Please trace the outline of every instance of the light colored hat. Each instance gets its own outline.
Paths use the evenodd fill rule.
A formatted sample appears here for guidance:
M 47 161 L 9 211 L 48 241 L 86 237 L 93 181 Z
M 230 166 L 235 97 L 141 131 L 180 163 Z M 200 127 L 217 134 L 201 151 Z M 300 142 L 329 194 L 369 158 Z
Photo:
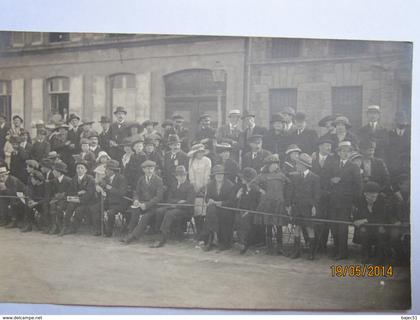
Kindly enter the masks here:
M 352 127 L 351 126 L 351 124 L 348 118 L 344 116 L 337 116 L 333 123 L 334 123 L 335 126 L 338 123 L 342 123 L 348 128 Z
M 199 143 L 194 145 L 193 145 L 187 155 L 189 156 L 187 157 L 192 157 L 198 152 L 203 151 L 204 153 L 208 153 L 208 151 L 205 147 L 204 144 Z
M 371 105 L 367 107 L 367 111 L 370 112 L 380 112 L 380 106 L 376 105 Z
M 347 148 L 353 149 L 353 147 L 350 141 L 341 141 L 338 145 L 337 150 L 339 150 L 345 147 L 349 147 Z
M 101 165 L 97 166 L 94 170 L 94 172 L 102 175 L 105 175 L 105 165 Z
M 286 151 L 285 152 L 286 156 L 287 155 L 292 152 L 302 152 L 302 151 L 296 144 L 292 144 L 288 146 Z
M 0 166 L 0 175 L 7 174 L 9 173 L 9 171 L 5 165 L 1 165 L 3 166 Z
M 104 156 L 108 159 L 106 160 L 110 160 L 112 158 L 107 154 L 108 153 L 104 151 L 100 151 L 98 154 L 97 159 L 96 157 L 96 162 L 99 162 L 102 156 L 103 158 Z
M 232 115 L 239 115 L 239 116 L 241 115 L 241 111 L 238 109 L 232 109 L 234 110 L 230 110 L 229 113 L 229 117 Z

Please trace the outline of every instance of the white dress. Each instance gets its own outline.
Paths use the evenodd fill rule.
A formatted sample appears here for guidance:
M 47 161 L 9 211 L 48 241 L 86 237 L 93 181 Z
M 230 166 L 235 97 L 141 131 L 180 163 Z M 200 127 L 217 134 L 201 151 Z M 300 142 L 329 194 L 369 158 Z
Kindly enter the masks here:
M 205 156 L 201 159 L 197 160 L 199 159 L 192 158 L 189 163 L 189 180 L 193 185 L 196 192 L 198 192 L 206 186 L 209 181 L 210 177 L 211 167 L 211 160 Z

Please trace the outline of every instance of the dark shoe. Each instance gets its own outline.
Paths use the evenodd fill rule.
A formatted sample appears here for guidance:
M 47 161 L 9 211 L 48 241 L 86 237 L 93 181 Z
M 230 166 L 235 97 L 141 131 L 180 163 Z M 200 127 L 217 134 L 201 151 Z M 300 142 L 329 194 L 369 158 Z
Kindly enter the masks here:
M 27 232 L 31 232 L 32 230 L 32 226 L 30 225 L 28 225 L 22 229 L 21 228 L 21 232 L 26 233 Z
M 212 250 L 213 245 L 211 244 L 213 243 L 208 243 L 203 247 L 203 251 L 207 252 Z
M 133 242 L 133 241 L 135 238 L 129 234 L 129 235 L 126 236 L 120 239 L 120 243 L 121 242 L 125 244 L 128 244 L 132 242 Z

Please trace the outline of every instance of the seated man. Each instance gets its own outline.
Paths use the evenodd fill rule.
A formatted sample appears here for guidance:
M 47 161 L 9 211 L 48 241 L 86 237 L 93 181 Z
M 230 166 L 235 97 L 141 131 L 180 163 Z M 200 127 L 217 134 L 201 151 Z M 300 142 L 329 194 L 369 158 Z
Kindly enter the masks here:
M 125 177 L 119 173 L 120 167 L 118 161 L 114 160 L 108 160 L 105 166 L 105 178 L 101 181 L 97 187 L 97 191 L 105 194 L 104 207 L 104 217 L 105 237 L 111 237 L 113 233 L 115 218 L 116 215 L 121 212 L 125 212 L 127 205 L 127 201 L 123 198 L 126 194 L 128 189 L 128 185 Z M 98 236 L 101 234 L 100 229 L 100 211 L 101 213 L 100 202 L 89 208 L 94 219 L 95 235 Z
M 11 175 L 5 163 L 1 163 L 0 166 L 0 196 L 6 196 L 4 197 L 0 197 L 0 208 L 1 226 L 6 226 L 6 228 L 17 228 L 22 219 L 22 215 L 24 208 L 24 206 L 20 199 L 16 198 L 12 198 L 17 196 L 17 193 L 23 193 L 25 190 L 25 185 L 17 178 Z
M 159 241 L 152 245 L 153 248 L 162 247 L 166 242 L 169 237 L 172 226 L 178 222 L 184 222 L 191 218 L 193 214 L 193 207 L 179 206 L 173 205 L 175 206 L 168 206 L 160 208 L 156 210 L 156 221 L 158 226 L 159 224 L 161 233 Z M 175 175 L 177 180 L 176 183 L 172 184 L 169 190 L 167 202 L 175 204 L 187 204 L 192 205 L 194 204 L 195 196 L 194 186 L 187 180 L 187 169 L 183 166 L 176 166 Z
M 59 235 L 60 236 L 71 233 L 76 233 L 78 228 L 79 227 L 83 216 L 89 214 L 89 207 L 95 203 L 95 182 L 93 177 L 87 174 L 89 164 L 83 160 L 76 161 L 76 174 L 72 181 L 67 200 L 68 200 L 68 204 L 64 214 L 63 227 Z
M 136 189 L 133 195 L 134 200 L 132 206 L 128 211 L 130 214 L 130 218 L 128 228 L 129 234 L 120 241 L 127 243 L 129 243 L 143 235 L 148 225 L 155 216 L 156 210 L 156 204 L 163 200 L 164 187 L 162 179 L 154 173 L 156 165 L 156 163 L 147 159 L 141 166 L 145 175 L 139 178 Z
M 24 232 L 28 232 L 32 231 L 33 226 L 36 222 L 40 222 L 41 212 L 48 210 L 47 203 L 44 197 L 45 195 L 45 186 L 44 181 L 45 179 L 43 175 L 40 171 L 35 170 L 30 173 L 30 180 L 27 187 L 27 195 L 28 199 L 26 199 L 24 221 L 24 228 L 20 231 Z M 41 227 L 40 223 L 37 223 L 38 228 Z
M 388 224 L 387 213 L 387 207 L 385 197 L 380 192 L 380 186 L 375 182 L 369 182 L 364 186 L 363 194 L 357 206 L 357 209 L 354 214 L 354 224 L 356 228 L 353 241 L 362 245 L 362 256 L 361 263 L 367 264 L 371 255 L 372 246 L 376 245 L 378 264 L 383 263 L 385 258 L 389 239 L 388 235 L 384 226 L 366 226 L 363 224 L 367 223 Z
M 61 161 L 57 161 L 53 166 L 53 174 L 55 178 L 52 180 L 51 185 L 50 213 L 50 223 L 49 234 L 58 234 L 62 230 L 64 213 L 66 209 L 67 205 L 67 195 L 71 187 L 72 179 L 66 175 L 68 171 L 65 163 Z

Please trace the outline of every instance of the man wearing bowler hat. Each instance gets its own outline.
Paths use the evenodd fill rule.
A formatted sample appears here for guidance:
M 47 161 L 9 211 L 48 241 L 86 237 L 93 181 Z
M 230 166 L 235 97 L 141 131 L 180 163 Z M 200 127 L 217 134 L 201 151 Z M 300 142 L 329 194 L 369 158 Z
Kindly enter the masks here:
M 109 154 L 111 136 L 111 132 L 110 128 L 111 120 L 109 117 L 105 116 L 101 116 L 101 118 L 99 122 L 102 128 L 102 130 L 100 134 L 99 135 L 99 144 L 102 150 L 103 150 Z
M 243 122 L 243 131 L 240 135 L 239 141 L 239 145 L 243 155 L 247 153 L 250 149 L 249 141 L 250 137 L 254 135 L 258 135 L 265 136 L 267 132 L 267 129 L 263 127 L 256 125 L 255 120 L 255 114 L 247 110 L 245 110 L 241 118 Z
M 243 168 L 248 167 L 255 169 L 259 173 L 265 164 L 263 160 L 272 154 L 270 152 L 262 148 L 262 135 L 256 135 L 250 136 L 247 140 L 250 147 L 250 151 L 243 155 L 242 166 Z
M 105 178 L 101 181 L 97 187 L 97 191 L 101 192 L 105 194 L 103 218 L 105 231 L 104 235 L 107 237 L 112 237 L 116 214 L 125 212 L 128 206 L 128 202 L 123 198 L 126 194 L 128 189 L 128 185 L 124 176 L 119 173 L 120 167 L 118 161 L 111 159 L 106 162 L 105 167 Z M 94 229 L 94 235 L 99 236 L 101 233 L 101 212 L 100 203 L 97 203 L 90 207 L 90 211 L 93 219 Z
M 119 161 L 124 153 L 122 147 L 119 145 L 122 144 L 123 140 L 129 136 L 128 123 L 127 125 L 126 118 L 127 112 L 123 106 L 117 106 L 114 112 L 114 116 L 116 117 L 116 121 L 112 123 L 110 129 L 111 133 L 110 146 L 109 155 L 115 160 Z
M 341 220 L 346 222 L 350 221 L 353 207 L 356 205 L 362 191 L 362 179 L 359 166 L 349 161 L 349 156 L 354 149 L 350 141 L 343 141 L 338 144 L 337 153 L 339 157 L 338 165 L 334 169 L 334 176 L 330 180 L 332 185 L 330 201 L 331 209 L 331 218 L 335 220 Z M 348 255 L 348 224 L 334 223 L 331 228 L 334 241 L 334 247 L 333 258 L 336 260 L 347 259 Z
M 239 138 L 242 131 L 239 124 L 241 116 L 241 113 L 239 109 L 234 109 L 229 111 L 228 118 L 228 123 L 218 128 L 216 135 L 217 141 L 219 143 L 225 142 L 230 144 L 232 147 L 232 156 L 234 160 L 239 161 Z
M 162 177 L 165 184 L 169 186 L 176 182 L 175 172 L 175 168 L 181 165 L 188 169 L 189 165 L 189 158 L 187 154 L 181 150 L 181 141 L 177 135 L 170 135 L 168 138 L 168 145 L 171 151 L 166 152 L 164 156 Z
M 375 157 L 384 159 L 385 153 L 385 149 L 387 145 L 388 132 L 386 128 L 384 128 L 380 122 L 381 111 L 380 106 L 376 105 L 371 105 L 367 107 L 366 116 L 367 114 L 367 124 L 360 129 L 358 133 L 359 140 L 362 142 L 365 141 L 376 141 Z
M 147 160 L 141 166 L 144 172 L 144 176 L 139 179 L 136 189 L 133 194 L 134 200 L 132 206 L 127 210 L 130 214 L 128 229 L 128 235 L 121 239 L 122 242 L 129 243 L 141 237 L 146 230 L 148 225 L 154 221 L 157 207 L 156 205 L 163 200 L 164 187 L 162 179 L 155 174 L 154 173 L 156 165 L 153 161 Z
M 74 114 L 70 114 L 69 119 L 68 117 L 69 127 L 67 139 L 70 141 L 69 147 L 72 151 L 72 154 L 77 154 L 80 150 L 80 144 L 79 144 L 81 136 L 82 130 L 83 130 L 81 125 L 80 127 L 80 118 L 78 115 Z
M 302 112 L 297 112 L 295 116 L 295 129 L 290 135 L 290 142 L 299 146 L 303 153 L 311 154 L 316 151 L 317 147 L 318 135 L 316 131 L 307 127 L 306 120 L 306 114 Z

